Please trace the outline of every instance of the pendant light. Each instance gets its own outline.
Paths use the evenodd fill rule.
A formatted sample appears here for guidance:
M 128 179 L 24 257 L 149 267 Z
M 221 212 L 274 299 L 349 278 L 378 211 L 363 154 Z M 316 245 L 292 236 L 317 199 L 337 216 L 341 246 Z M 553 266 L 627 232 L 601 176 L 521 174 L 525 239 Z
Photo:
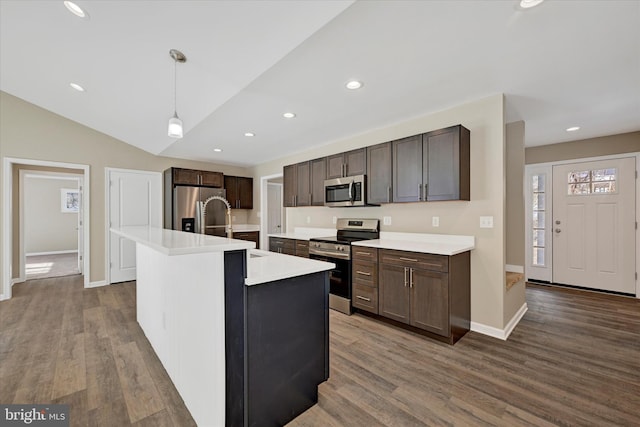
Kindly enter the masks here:
M 171 57 L 174 61 L 174 113 L 173 117 L 169 119 L 168 128 L 168 136 L 174 138 L 178 139 L 183 137 L 183 125 L 182 120 L 178 117 L 177 112 L 177 64 L 178 62 L 182 63 L 186 63 L 186 56 L 181 52 L 175 49 L 171 49 L 169 53 Z

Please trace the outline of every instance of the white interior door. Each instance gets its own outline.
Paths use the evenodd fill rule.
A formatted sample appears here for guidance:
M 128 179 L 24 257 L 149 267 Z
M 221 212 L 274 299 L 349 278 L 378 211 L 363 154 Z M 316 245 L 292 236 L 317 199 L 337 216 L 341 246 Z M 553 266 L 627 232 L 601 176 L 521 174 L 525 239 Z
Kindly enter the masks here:
M 125 226 L 145 226 L 162 227 L 162 175 L 156 172 L 138 171 L 108 170 L 109 196 L 109 204 L 108 209 L 110 227 L 115 228 Z M 136 276 L 136 249 L 133 241 L 124 238 L 109 232 L 110 238 L 109 263 L 109 282 L 114 283 L 135 280 Z
M 282 184 L 274 183 L 268 183 L 268 234 L 279 233 L 283 231 L 282 216 Z
M 635 158 L 624 158 L 553 166 L 553 282 L 596 289 L 635 294 Z
M 83 268 L 84 250 L 84 231 L 83 218 L 84 212 L 83 208 L 84 192 L 83 194 L 84 186 L 83 180 L 84 179 L 80 178 L 78 184 L 78 191 L 79 197 L 78 204 L 79 208 L 77 218 L 78 218 L 77 233 L 77 237 L 78 241 L 77 245 L 78 249 L 78 258 L 77 260 L 79 273 L 84 274 Z

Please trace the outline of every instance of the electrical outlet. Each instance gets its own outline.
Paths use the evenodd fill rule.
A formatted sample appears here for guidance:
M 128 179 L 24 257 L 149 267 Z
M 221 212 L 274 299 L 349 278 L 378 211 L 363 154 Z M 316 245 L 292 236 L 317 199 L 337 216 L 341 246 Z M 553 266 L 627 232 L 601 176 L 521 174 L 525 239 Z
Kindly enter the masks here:
M 392 224 L 392 220 L 390 216 L 384 216 L 383 219 L 383 225 L 390 225 Z
M 480 228 L 493 228 L 493 216 L 481 216 L 480 219 Z
M 307 216 L 306 221 L 308 225 L 311 221 L 311 217 L 309 216 Z
M 434 216 L 433 218 L 432 216 L 432 226 L 435 227 L 439 227 L 439 218 L 438 216 Z
M 332 223 L 335 224 L 337 223 L 337 218 L 338 217 L 334 216 L 332 218 Z

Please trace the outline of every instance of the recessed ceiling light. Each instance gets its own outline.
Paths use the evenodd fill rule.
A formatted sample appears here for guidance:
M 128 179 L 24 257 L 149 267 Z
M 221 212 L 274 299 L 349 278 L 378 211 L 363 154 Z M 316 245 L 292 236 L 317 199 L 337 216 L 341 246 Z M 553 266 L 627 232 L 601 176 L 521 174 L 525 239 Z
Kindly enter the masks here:
M 345 85 L 347 89 L 354 90 L 361 88 L 363 85 L 363 83 L 359 81 L 355 80 L 354 80 L 347 82 L 346 85 Z
M 85 92 L 85 89 L 81 86 L 78 84 L 74 83 L 70 83 L 70 86 L 77 91 L 81 92 Z
M 68 10 L 75 15 L 81 18 L 88 18 L 88 13 L 75 3 L 71 1 L 64 1 L 63 3 Z
M 545 0 L 521 0 L 520 3 L 520 7 L 523 9 L 527 9 L 532 8 L 540 4 Z
M 296 116 L 296 114 L 291 112 L 287 112 L 283 114 L 283 117 L 286 118 L 295 118 Z
M 250 132 L 246 132 L 244 135 L 244 136 L 249 137 L 254 137 L 255 135 L 254 133 Z
M 223 150 L 219 148 L 214 148 L 214 150 L 212 151 L 217 152 L 222 152 Z
M 575 127 L 570 127 L 566 129 L 567 132 L 571 132 L 579 130 L 581 128 L 578 126 L 573 126 Z

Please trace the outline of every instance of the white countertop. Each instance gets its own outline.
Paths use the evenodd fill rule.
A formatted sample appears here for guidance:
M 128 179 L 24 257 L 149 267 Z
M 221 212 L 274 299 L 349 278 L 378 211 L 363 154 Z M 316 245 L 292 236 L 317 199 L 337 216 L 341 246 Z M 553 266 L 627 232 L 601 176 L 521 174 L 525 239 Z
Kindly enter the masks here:
M 248 267 L 248 276 L 245 280 L 245 284 L 249 286 L 314 273 L 331 270 L 335 268 L 335 264 L 321 261 L 254 249 L 249 252 Z
M 380 239 L 360 241 L 352 243 L 352 245 L 382 249 L 388 249 L 424 253 L 444 255 L 454 255 L 474 249 L 475 245 L 475 240 L 474 236 L 449 235 L 438 234 L 408 233 L 380 232 Z
M 336 229 L 316 228 L 296 227 L 293 232 L 277 233 L 268 234 L 268 237 L 275 237 L 308 241 L 309 239 L 317 237 L 323 237 L 336 236 L 337 232 Z
M 234 232 L 245 232 L 260 231 L 260 225 L 252 224 L 232 224 L 232 228 Z
M 182 255 L 195 253 L 220 252 L 245 249 L 247 250 L 255 248 L 255 243 L 247 241 L 219 237 L 146 226 L 124 226 L 126 227 L 112 228 L 109 231 L 154 249 L 161 253 L 168 255 Z

